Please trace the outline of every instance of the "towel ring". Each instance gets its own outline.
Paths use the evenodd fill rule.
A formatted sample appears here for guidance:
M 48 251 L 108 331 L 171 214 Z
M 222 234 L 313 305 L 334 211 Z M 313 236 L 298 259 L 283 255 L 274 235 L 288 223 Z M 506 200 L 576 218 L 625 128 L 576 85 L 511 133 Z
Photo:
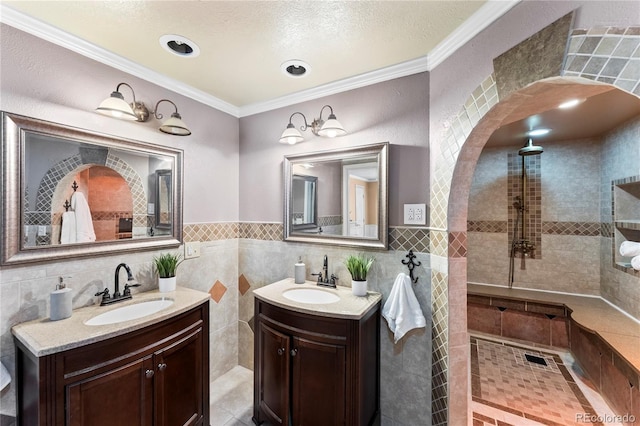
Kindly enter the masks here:
M 407 265 L 409 270 L 409 274 L 411 281 L 413 284 L 417 283 L 419 277 L 414 278 L 413 271 L 414 268 L 421 265 L 421 262 L 419 260 L 417 263 L 413 261 L 416 257 L 411 249 L 408 253 L 405 257 L 409 258 L 407 259 L 409 260 L 401 260 L 402 264 Z

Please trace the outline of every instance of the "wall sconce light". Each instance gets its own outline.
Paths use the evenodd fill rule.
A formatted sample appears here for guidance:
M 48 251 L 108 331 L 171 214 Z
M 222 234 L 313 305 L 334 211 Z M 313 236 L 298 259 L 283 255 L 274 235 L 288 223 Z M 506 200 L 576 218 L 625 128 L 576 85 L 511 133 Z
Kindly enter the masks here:
M 175 103 L 167 99 L 163 99 L 157 102 L 155 107 L 155 111 L 150 112 L 143 102 L 136 101 L 135 93 L 132 87 L 126 83 L 123 82 L 118 84 L 115 91 L 111 93 L 110 97 L 105 99 L 99 106 L 96 111 L 102 114 L 113 117 L 128 120 L 143 122 L 148 121 L 152 113 L 156 119 L 161 120 L 164 116 L 157 112 L 158 107 L 161 102 L 169 102 L 174 106 L 175 112 L 171 114 L 171 118 L 167 120 L 160 126 L 159 130 L 165 133 L 182 136 L 186 136 L 191 134 L 191 132 L 182 120 Z M 125 101 L 120 89 L 122 85 L 126 86 L 131 90 L 133 97 L 133 101 L 130 105 Z
M 304 124 L 299 129 L 305 132 L 309 127 L 315 135 L 332 138 L 333 137 L 345 135 L 347 133 L 339 121 L 337 120 L 332 108 L 329 104 L 322 107 L 319 118 L 313 120 L 311 124 L 307 123 L 305 115 L 299 112 L 294 112 L 290 117 L 289 122 L 279 141 L 280 143 L 287 144 L 295 144 L 303 141 L 305 139 L 292 123 L 292 118 L 297 114 L 302 116 L 304 120 Z M 327 122 L 322 120 L 322 114 L 325 108 L 329 108 L 330 112 Z

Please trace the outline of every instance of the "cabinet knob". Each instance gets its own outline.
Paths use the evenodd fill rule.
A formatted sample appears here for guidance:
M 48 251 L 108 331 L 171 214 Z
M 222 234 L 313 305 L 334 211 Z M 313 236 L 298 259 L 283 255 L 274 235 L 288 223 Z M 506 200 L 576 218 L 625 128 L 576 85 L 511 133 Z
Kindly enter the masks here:
M 148 368 L 145 372 L 146 379 L 147 378 L 152 378 L 154 375 L 154 371 L 149 369 Z
M 160 363 L 159 365 L 158 363 L 158 368 L 160 371 L 164 371 L 166 369 L 167 365 L 166 363 Z
M 294 348 L 295 349 L 291 349 L 290 354 L 293 358 L 294 357 L 297 355 L 298 349 Z
M 278 348 L 277 352 L 280 356 L 284 354 L 285 350 L 284 348 Z

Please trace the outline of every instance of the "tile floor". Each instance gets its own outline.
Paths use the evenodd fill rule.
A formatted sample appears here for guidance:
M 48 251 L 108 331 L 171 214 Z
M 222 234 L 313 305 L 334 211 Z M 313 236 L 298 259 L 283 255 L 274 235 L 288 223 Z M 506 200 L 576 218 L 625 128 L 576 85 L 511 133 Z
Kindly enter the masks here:
M 555 426 L 570 425 L 603 425 L 597 418 L 613 418 L 613 413 L 578 367 L 570 353 L 557 351 L 548 348 L 532 347 L 522 343 L 505 340 L 500 340 L 484 335 L 472 335 L 471 340 L 472 402 L 473 426 L 496 425 L 536 426 L 543 425 Z M 607 426 L 620 424 L 608 422 Z M 587 422 L 587 417 L 596 420 Z M 527 354 L 532 361 L 527 360 Z
M 210 385 L 210 426 L 254 426 L 251 419 L 253 412 L 253 371 L 240 366 L 236 366 L 228 372 L 214 381 Z
M 473 426 L 495 425 L 500 426 L 514 426 L 603 425 L 597 422 L 580 421 L 577 415 L 591 415 L 613 417 L 613 413 L 580 370 L 570 353 L 547 348 L 533 347 L 519 341 L 511 341 L 474 333 L 471 337 L 472 400 Z M 210 404 L 211 426 L 254 426 L 251 420 L 253 405 L 253 371 L 237 366 L 210 384 Z M 545 361 L 546 366 L 526 360 L 526 355 L 533 355 Z M 618 423 L 609 423 L 605 426 L 622 426 Z

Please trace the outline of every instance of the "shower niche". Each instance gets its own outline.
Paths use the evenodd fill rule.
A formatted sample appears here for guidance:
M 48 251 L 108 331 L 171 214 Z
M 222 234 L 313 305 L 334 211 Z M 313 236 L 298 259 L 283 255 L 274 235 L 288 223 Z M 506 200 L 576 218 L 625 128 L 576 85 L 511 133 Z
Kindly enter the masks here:
M 630 266 L 631 258 L 620 255 L 620 245 L 625 241 L 631 241 L 640 242 L 640 175 L 626 178 L 612 181 L 612 208 L 614 229 L 613 230 L 613 257 L 615 266 L 619 269 L 635 275 L 640 275 L 640 271 L 636 271 Z

